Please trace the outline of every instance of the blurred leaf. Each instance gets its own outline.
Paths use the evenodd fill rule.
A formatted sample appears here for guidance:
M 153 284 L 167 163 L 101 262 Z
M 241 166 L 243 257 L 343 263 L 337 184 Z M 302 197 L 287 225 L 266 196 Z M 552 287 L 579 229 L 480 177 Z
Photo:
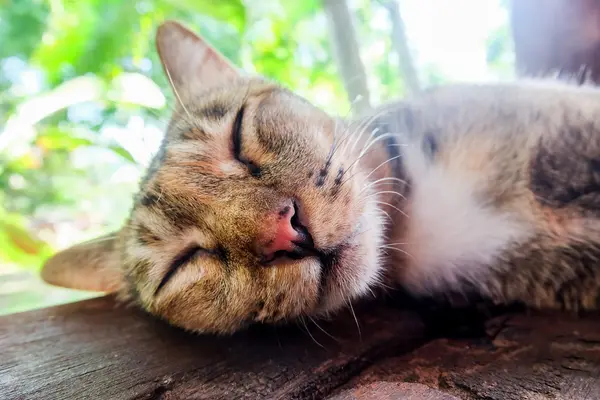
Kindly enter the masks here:
M 50 115 L 75 104 L 92 101 L 100 100 L 104 94 L 105 88 L 104 82 L 94 76 L 80 76 L 69 80 L 42 94 L 36 96 L 32 96 L 17 106 L 16 119 L 18 119 L 24 124 L 32 125 L 42 120 Z
M 90 139 L 76 136 L 72 133 L 57 129 L 48 129 L 45 133 L 38 135 L 36 142 L 38 146 L 39 146 L 45 150 L 50 150 L 63 149 L 71 151 L 81 146 L 90 146 L 95 143 Z
M 114 152 L 128 161 L 135 164 L 136 163 L 135 159 L 131 154 L 131 153 L 124 148 L 120 146 L 116 145 L 112 145 L 108 147 L 108 148 Z
M 139 31 L 139 16 L 136 9 L 136 1 L 106 0 L 52 0 L 48 28 L 44 35 L 44 40 L 34 55 L 33 60 L 36 64 L 43 66 L 47 73 L 49 81 L 55 83 L 71 74 L 95 73 L 108 77 L 116 76 L 122 68 L 115 61 L 131 52 L 130 45 L 134 35 Z
M 79 73 L 95 72 L 110 77 L 116 76 L 121 70 L 120 65 L 113 62 L 130 53 L 130 41 L 139 29 L 139 16 L 136 10 L 136 1 L 108 0 L 103 0 L 95 10 L 102 19 L 95 27 L 92 38 L 88 40 L 85 51 L 80 57 L 75 65 L 75 70 Z
M 13 214 L 8 213 L 2 208 L 0 208 L 0 260 L 17 263 L 26 267 L 38 267 L 42 259 L 48 257 L 52 252 L 51 247 L 46 243 L 33 235 L 24 228 L 24 221 L 23 217 Z
M 0 150 L 6 149 L 11 145 L 26 143 L 32 141 L 35 135 L 35 124 L 57 112 L 63 110 L 68 107 L 79 103 L 97 100 L 101 99 L 105 89 L 102 81 L 95 77 L 91 76 L 81 76 L 70 80 L 47 92 L 37 96 L 33 96 L 17 106 L 15 114 L 8 119 L 4 131 L 0 137 Z
M 45 244 L 31 235 L 26 230 L 15 224 L 8 222 L 0 222 L 0 227 L 13 244 L 20 250 L 29 255 L 39 255 L 45 245 Z
M 44 38 L 32 57 L 34 63 L 44 68 L 50 83 L 58 83 L 65 68 L 73 67 L 81 55 L 85 53 L 85 49 L 89 42 L 100 17 L 98 13 L 98 6 L 103 0 L 74 1 L 70 0 L 54 0 L 49 2 L 50 6 L 50 13 Z
M 321 0 L 306 0 L 302 1 L 294 0 L 282 0 L 282 6 L 284 7 L 287 18 L 293 21 L 297 21 L 314 15 L 320 10 L 321 4 Z
M 128 150 L 117 144 L 108 144 L 99 138 L 93 139 L 80 136 L 68 131 L 55 129 L 51 129 L 42 134 L 38 135 L 36 144 L 45 150 L 59 150 L 57 149 L 72 151 L 83 146 L 95 146 L 108 149 L 129 162 L 136 163 L 135 159 Z
M 185 8 L 189 11 L 208 16 L 220 21 L 230 24 L 236 28 L 240 32 L 244 32 L 246 25 L 246 9 L 241 0 L 225 0 L 215 1 L 181 0 L 163 0 L 175 7 L 180 7 Z
M 46 1 L 38 0 L 5 0 L 0 3 L 0 48 L 0 59 L 10 56 L 17 56 L 28 58 L 41 41 L 49 11 L 48 5 Z M 5 38 L 10 40 L 1 40 Z
M 111 82 L 111 87 L 108 94 L 108 98 L 115 101 L 137 105 L 145 107 L 158 109 L 166 106 L 166 100 L 160 88 L 150 78 L 138 73 L 122 73 Z

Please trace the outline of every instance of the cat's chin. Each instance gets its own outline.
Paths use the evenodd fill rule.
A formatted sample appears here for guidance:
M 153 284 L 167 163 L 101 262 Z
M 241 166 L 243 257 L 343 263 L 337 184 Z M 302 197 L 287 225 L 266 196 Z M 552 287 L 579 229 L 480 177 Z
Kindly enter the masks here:
M 359 222 L 347 241 L 340 245 L 325 259 L 321 261 L 321 276 L 318 305 L 315 311 L 316 316 L 327 315 L 349 305 L 353 301 L 369 293 L 370 288 L 377 285 L 381 279 L 383 266 L 381 260 L 380 249 L 383 244 L 384 221 L 375 203 L 369 202 L 360 218 Z

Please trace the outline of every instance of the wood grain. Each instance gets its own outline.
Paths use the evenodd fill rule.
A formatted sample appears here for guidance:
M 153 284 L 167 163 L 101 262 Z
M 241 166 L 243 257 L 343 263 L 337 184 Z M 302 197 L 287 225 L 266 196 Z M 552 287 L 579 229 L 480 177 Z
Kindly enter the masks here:
M 507 314 L 485 321 L 460 309 L 454 315 L 442 309 L 432 313 L 410 313 L 388 302 L 365 304 L 357 309 L 360 335 L 353 314 L 344 312 L 332 321 L 318 323 L 324 331 L 312 324 L 302 327 L 260 327 L 229 337 L 199 336 L 175 329 L 135 309 L 118 307 L 110 296 L 36 311 L 0 317 L 0 399 L 20 399 L 321 399 L 338 400 L 387 399 L 430 400 L 482 399 L 488 400 L 551 399 L 600 399 L 600 316 L 575 318 L 562 314 Z
M 37 311 L 0 317 L 0 399 L 239 399 L 306 399 L 321 398 L 385 355 L 400 354 L 421 344 L 423 327 L 419 319 L 389 307 L 359 311 L 360 337 L 353 315 L 342 315 L 333 323 L 319 323 L 335 340 L 329 337 L 313 324 L 307 325 L 312 337 L 303 329 L 295 327 L 277 328 L 260 327 L 228 338 L 192 335 L 170 327 L 136 310 L 117 307 L 112 298 L 106 297 Z
M 388 358 L 366 369 L 361 375 L 347 383 L 344 390 L 383 381 L 420 383 L 463 399 L 508 400 L 531 399 L 557 399 L 582 400 L 600 399 L 600 316 L 576 318 L 559 313 L 554 314 L 522 315 L 493 319 L 487 323 L 488 335 L 482 338 L 460 339 L 438 338 L 408 354 Z
M 394 382 L 376 382 L 376 383 L 359 386 L 355 388 L 345 390 L 337 395 L 330 398 L 330 400 L 365 400 L 369 399 L 386 400 L 459 400 L 459 398 L 454 396 L 418 383 Z

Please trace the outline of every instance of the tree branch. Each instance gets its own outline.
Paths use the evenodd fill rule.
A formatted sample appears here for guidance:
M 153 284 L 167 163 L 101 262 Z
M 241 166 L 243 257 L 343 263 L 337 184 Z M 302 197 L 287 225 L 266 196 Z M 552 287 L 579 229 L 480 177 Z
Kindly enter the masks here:
M 387 9 L 392 27 L 392 45 L 397 55 L 401 74 L 408 89 L 412 94 L 420 91 L 420 85 L 419 80 L 410 51 L 404 23 L 397 0 L 379 1 L 381 5 Z
M 370 98 L 364 66 L 360 57 L 360 52 L 356 34 L 351 13 L 345 0 L 323 0 L 323 4 L 327 17 L 331 41 L 334 52 L 337 65 L 340 72 L 349 101 L 353 104 L 353 108 L 360 114 L 368 111 L 371 107 L 370 102 Z

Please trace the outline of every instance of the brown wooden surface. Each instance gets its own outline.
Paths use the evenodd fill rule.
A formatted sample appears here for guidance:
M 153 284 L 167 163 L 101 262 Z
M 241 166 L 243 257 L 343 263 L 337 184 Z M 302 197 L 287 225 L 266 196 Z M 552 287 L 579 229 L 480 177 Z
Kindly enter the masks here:
M 335 340 L 326 335 L 313 325 L 307 325 L 318 346 L 304 330 L 294 328 L 260 328 L 229 338 L 220 338 L 192 335 L 169 327 L 134 309 L 117 308 L 109 297 L 30 312 L 0 317 L 0 399 L 164 399 L 193 398 L 200 399 L 321 398 L 384 355 L 403 353 L 423 341 L 421 321 L 396 310 L 385 308 L 360 316 L 360 337 L 354 318 L 348 315 L 337 320 L 335 324 L 319 323 Z
M 360 335 L 352 314 L 343 314 L 328 323 L 318 323 L 333 339 L 311 324 L 307 325 L 312 337 L 298 327 L 261 327 L 227 338 L 193 335 L 172 328 L 136 310 L 119 307 L 108 297 L 30 312 L 0 317 L 0 399 L 328 399 L 332 400 L 371 399 L 445 400 L 468 399 L 600 399 L 600 317 L 576 319 L 559 314 L 529 316 L 513 314 L 490 319 L 477 334 L 478 321 L 468 331 L 470 338 L 436 338 L 429 340 L 431 329 L 452 323 L 454 317 L 425 319 L 388 304 L 367 304 L 357 311 Z M 454 319 L 457 326 L 465 322 Z
M 556 313 L 536 316 L 516 315 L 494 319 L 488 323 L 488 335 L 493 340 L 478 340 L 436 339 L 409 353 L 383 360 L 368 368 L 346 384 L 346 388 L 361 388 L 379 382 L 412 382 L 425 385 L 430 388 L 437 389 L 461 399 L 509 400 L 536 399 L 600 400 L 600 318 L 596 316 L 579 319 Z

